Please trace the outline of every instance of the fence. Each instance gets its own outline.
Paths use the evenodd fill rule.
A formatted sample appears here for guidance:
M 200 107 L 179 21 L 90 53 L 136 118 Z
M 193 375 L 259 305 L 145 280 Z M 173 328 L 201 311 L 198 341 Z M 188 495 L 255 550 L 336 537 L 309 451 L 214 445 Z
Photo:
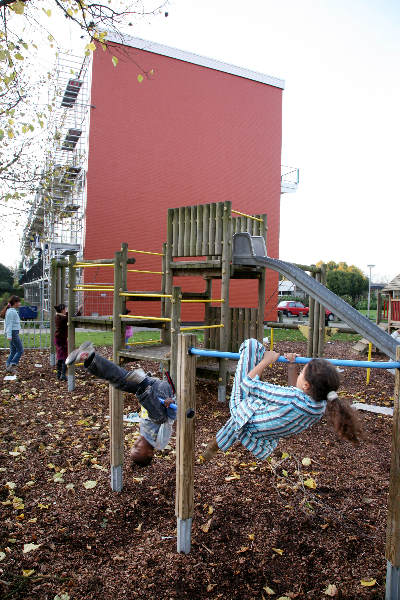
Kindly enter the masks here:
M 25 350 L 26 349 L 50 349 L 50 326 L 49 321 L 33 321 L 28 320 L 26 321 L 21 321 L 21 325 L 20 336 Z M 4 350 L 9 349 L 9 343 L 7 340 L 4 334 L 0 336 L 0 350 Z M 0 331 L 4 333 L 4 320 L 0 320 Z

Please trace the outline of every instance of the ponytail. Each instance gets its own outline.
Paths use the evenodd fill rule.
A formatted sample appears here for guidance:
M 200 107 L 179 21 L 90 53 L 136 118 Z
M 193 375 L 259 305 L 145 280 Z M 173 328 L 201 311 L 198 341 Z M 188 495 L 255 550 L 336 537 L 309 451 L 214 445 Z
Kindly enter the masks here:
M 304 376 L 306 380 L 310 385 L 310 394 L 315 400 L 320 401 L 327 400 L 327 415 L 328 421 L 338 435 L 343 438 L 353 443 L 357 443 L 361 439 L 362 433 L 361 425 L 356 412 L 347 401 L 339 397 L 336 391 L 341 383 L 337 369 L 330 363 L 323 359 L 313 359 L 307 365 L 304 371 Z
M 6 314 L 7 310 L 12 307 L 17 303 L 20 302 L 20 298 L 18 296 L 14 295 L 9 298 L 8 304 L 4 306 L 0 313 L 0 318 L 4 319 Z

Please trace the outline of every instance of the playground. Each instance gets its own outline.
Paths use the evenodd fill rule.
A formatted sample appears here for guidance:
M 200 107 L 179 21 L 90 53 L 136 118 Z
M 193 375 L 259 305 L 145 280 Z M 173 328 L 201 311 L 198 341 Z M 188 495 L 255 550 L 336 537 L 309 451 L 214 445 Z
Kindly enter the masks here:
M 21 364 L 19 379 L 4 384 L 1 395 L 2 469 L 1 505 L 4 524 L 1 543 L 6 555 L 0 564 L 2 597 L 9 599 L 62 598 L 93 600 L 196 598 L 251 600 L 265 598 L 384 598 L 386 568 L 385 545 L 392 417 L 360 411 L 365 438 L 358 447 L 337 439 L 324 420 L 301 435 L 281 441 L 270 461 L 259 462 L 238 443 L 226 454 L 219 453 L 214 461 L 203 465 L 199 456 L 210 438 L 229 416 L 228 404 L 218 402 L 218 384 L 197 378 L 194 506 L 191 553 L 176 553 L 175 482 L 175 436 L 148 468 L 124 468 L 124 486 L 120 493 L 112 492 L 109 481 L 109 386 L 76 368 L 75 390 L 67 394 L 65 384 L 55 383 L 55 375 L 48 363 L 48 352 L 30 351 Z M 351 401 L 392 407 L 394 377 L 384 369 L 373 369 L 367 386 L 365 369 L 343 368 L 341 393 Z M 359 359 L 350 342 L 331 342 L 324 347 L 327 358 Z M 267 370 L 270 381 L 287 384 L 287 366 L 278 363 Z M 290 350 L 306 355 L 307 341 L 275 343 L 279 352 Z M 138 433 L 137 424 L 124 423 L 126 454 Z M 135 398 L 131 394 L 125 398 L 124 413 L 139 410 Z M 144 366 L 155 373 L 160 365 L 148 361 Z M 371 359 L 384 361 L 387 357 L 377 352 Z M 111 357 L 110 347 L 101 352 Z

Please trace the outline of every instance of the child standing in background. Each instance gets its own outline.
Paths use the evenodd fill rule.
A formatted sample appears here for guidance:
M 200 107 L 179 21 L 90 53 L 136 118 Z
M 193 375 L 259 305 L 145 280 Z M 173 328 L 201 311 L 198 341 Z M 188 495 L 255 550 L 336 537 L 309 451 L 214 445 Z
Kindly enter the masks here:
M 125 346 L 128 347 L 128 344 L 129 340 L 133 335 L 133 326 L 129 325 L 127 325 L 125 329 Z M 128 309 L 126 309 L 124 314 L 129 314 L 131 311 Z
M 6 362 L 6 369 L 8 372 L 15 373 L 17 369 L 17 366 L 24 351 L 23 345 L 19 335 L 21 327 L 19 314 L 17 309 L 21 306 L 21 299 L 17 296 L 11 296 L 7 305 L 3 309 L 0 314 L 0 317 L 5 319 L 5 333 L 10 343 L 10 353 Z
M 68 355 L 68 315 L 65 304 L 62 303 L 54 307 L 56 311 L 55 322 L 55 340 L 57 364 L 57 378 L 61 381 L 67 381 L 66 372 L 66 366 L 65 361 Z M 76 315 L 77 316 L 81 315 L 82 306 L 79 306 Z

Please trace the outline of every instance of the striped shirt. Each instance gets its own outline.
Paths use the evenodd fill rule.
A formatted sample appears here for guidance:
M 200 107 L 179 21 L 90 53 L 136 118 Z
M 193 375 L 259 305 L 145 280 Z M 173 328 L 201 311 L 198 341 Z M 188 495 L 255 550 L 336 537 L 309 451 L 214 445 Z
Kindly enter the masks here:
M 236 370 L 235 379 L 230 400 L 230 407 L 231 417 L 216 435 L 217 444 L 221 450 L 226 451 L 235 441 L 239 441 L 259 459 L 263 460 L 271 454 L 278 444 L 280 438 L 284 438 L 299 433 L 321 419 L 326 409 L 326 401 L 316 401 L 298 388 L 281 386 L 261 381 L 258 376 L 251 378 L 247 375 L 260 361 L 265 351 L 264 347 L 256 340 L 251 339 L 244 342 L 239 351 L 241 356 Z

